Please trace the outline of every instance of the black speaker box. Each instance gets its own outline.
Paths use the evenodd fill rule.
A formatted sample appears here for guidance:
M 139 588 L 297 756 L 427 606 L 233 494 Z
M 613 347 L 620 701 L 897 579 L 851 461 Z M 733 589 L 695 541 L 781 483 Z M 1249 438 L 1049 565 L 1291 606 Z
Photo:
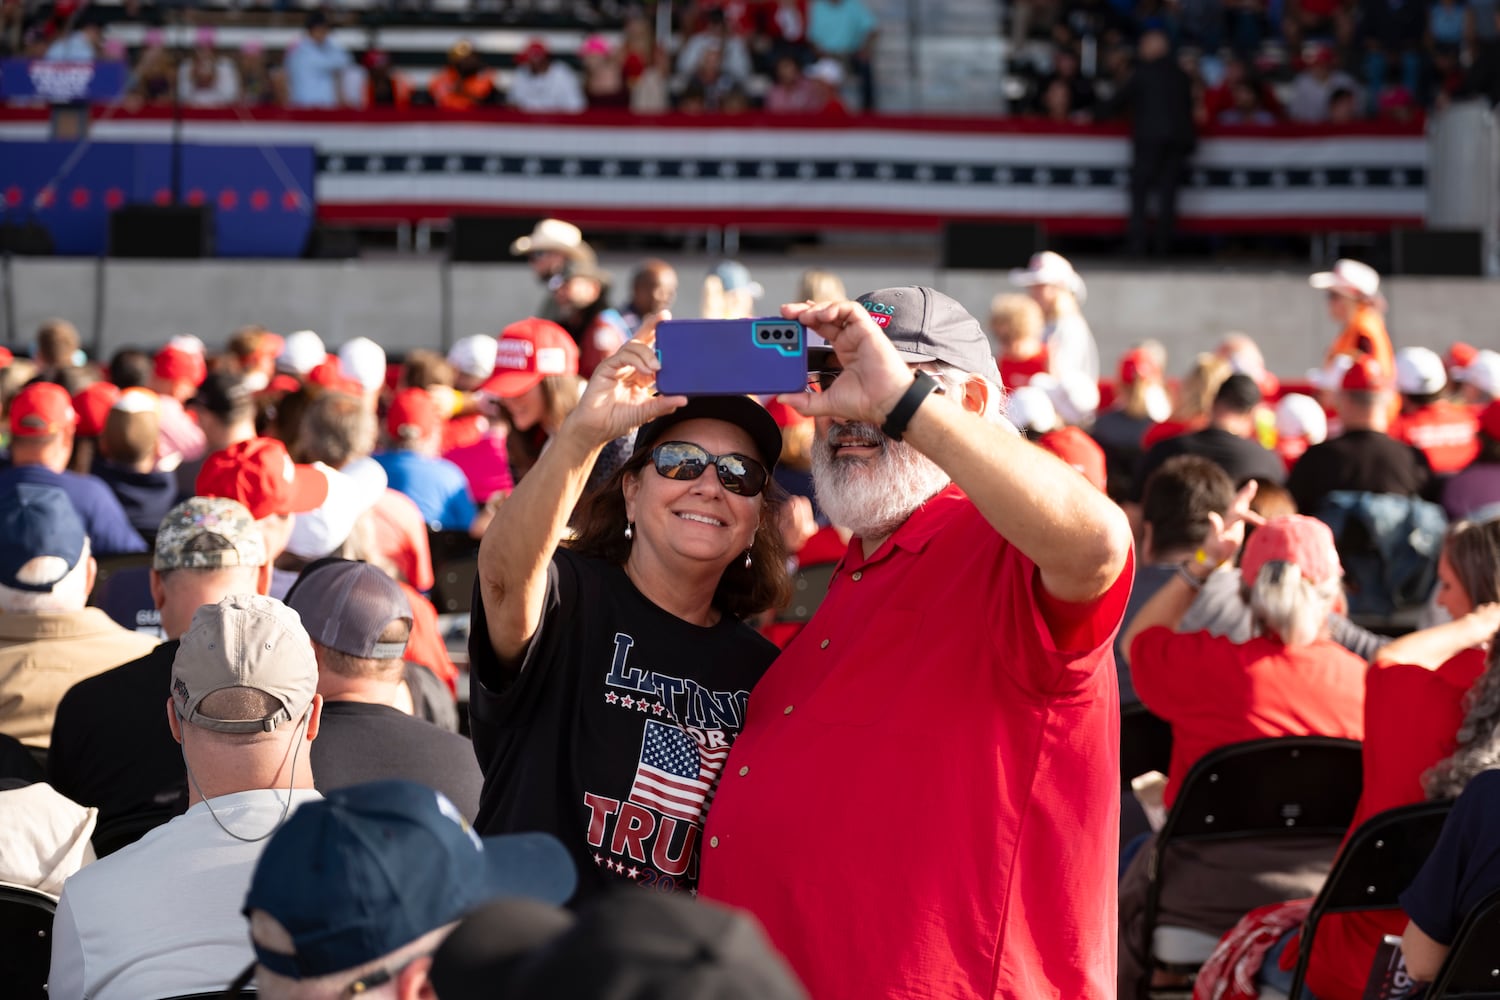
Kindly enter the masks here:
M 49 230 L 37 223 L 0 223 L 0 251 L 24 255 L 49 255 L 54 253 L 54 244 Z
M 1045 249 L 1045 237 L 1040 225 L 1033 223 L 959 221 L 946 224 L 943 231 L 942 252 L 942 267 L 947 270 L 998 270 L 1026 266 L 1031 255 Z
M 310 231 L 303 256 L 312 259 L 348 259 L 359 258 L 361 249 L 358 230 L 348 228 L 339 228 L 317 225 Z
M 510 245 L 516 239 L 531 233 L 539 218 L 500 216 L 453 216 L 449 241 L 449 259 L 458 262 L 508 262 L 516 260 L 510 253 Z
M 131 258 L 203 258 L 213 255 L 213 209 L 208 206 L 158 206 L 134 205 L 120 208 L 111 213 L 109 221 L 109 254 L 116 257 Z
M 1441 276 L 1466 276 L 1479 277 L 1484 275 L 1484 249 L 1482 232 L 1475 230 L 1403 229 L 1392 233 L 1392 270 L 1395 274 Z

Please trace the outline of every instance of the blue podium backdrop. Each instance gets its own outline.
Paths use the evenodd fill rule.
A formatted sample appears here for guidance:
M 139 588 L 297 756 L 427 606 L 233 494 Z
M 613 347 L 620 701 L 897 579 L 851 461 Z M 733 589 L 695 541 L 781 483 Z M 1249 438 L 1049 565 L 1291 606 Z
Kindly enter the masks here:
M 96 143 L 89 145 L 65 173 L 61 172 L 78 149 L 76 142 L 0 142 L 0 219 L 18 223 L 36 221 L 49 231 L 58 254 L 91 255 L 107 251 L 109 212 L 125 205 L 167 205 L 172 203 L 172 146 L 167 143 Z M 239 146 L 184 144 L 181 148 L 180 201 L 185 204 L 208 204 L 214 208 L 216 257 L 299 257 L 314 221 L 315 150 L 312 146 Z

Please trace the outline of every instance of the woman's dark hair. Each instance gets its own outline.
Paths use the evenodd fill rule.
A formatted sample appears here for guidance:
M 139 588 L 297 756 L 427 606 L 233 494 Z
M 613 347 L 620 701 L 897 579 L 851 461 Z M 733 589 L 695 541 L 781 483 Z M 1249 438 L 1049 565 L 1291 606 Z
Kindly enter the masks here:
M 764 489 L 760 517 L 750 551 L 752 565 L 746 569 L 743 559 L 736 555 L 723 572 L 713 598 L 714 608 L 741 620 L 764 611 L 783 607 L 793 596 L 786 565 L 787 554 L 779 525 L 779 514 L 787 499 L 785 491 L 771 478 Z M 576 536 L 568 545 L 575 551 L 600 558 L 618 566 L 625 564 L 633 543 L 623 535 L 627 522 L 623 485 L 626 476 L 641 475 L 650 463 L 650 449 L 638 451 L 598 489 L 583 498 L 573 517 Z

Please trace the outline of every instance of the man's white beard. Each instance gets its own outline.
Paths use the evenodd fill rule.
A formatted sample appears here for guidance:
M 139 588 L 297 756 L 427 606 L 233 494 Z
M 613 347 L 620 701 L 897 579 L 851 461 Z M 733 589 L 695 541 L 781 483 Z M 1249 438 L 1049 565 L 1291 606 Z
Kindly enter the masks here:
M 816 496 L 824 513 L 832 523 L 849 529 L 862 538 L 883 538 L 902 524 L 920 505 L 950 484 L 950 477 L 931 460 L 906 443 L 889 440 L 875 426 L 863 423 L 833 424 L 827 436 L 816 439 L 811 456 Z M 836 458 L 832 442 L 872 445 L 882 449 L 874 459 Z

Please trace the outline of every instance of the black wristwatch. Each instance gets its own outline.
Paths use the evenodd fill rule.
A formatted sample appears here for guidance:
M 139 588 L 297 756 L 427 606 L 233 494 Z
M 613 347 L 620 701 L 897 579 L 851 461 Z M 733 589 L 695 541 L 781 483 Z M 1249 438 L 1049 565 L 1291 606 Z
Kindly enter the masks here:
M 882 432 L 892 440 L 900 441 L 912 418 L 928 395 L 939 389 L 939 383 L 928 373 L 919 370 L 914 373 L 914 380 L 886 417 L 881 427 Z

